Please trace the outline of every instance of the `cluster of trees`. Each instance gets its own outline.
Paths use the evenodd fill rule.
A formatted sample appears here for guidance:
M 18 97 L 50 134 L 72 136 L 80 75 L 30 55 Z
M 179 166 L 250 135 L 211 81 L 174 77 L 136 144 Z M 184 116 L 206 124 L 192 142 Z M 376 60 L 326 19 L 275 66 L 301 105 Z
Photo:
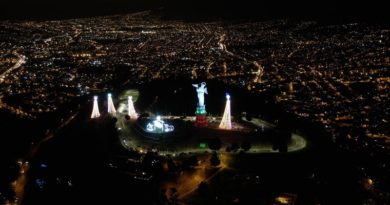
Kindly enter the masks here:
M 220 139 L 218 138 L 213 138 L 209 140 L 208 144 L 209 150 L 210 148 L 213 152 L 211 157 L 210 160 L 211 165 L 216 166 L 217 166 L 220 164 L 220 160 L 218 156 L 217 151 L 221 149 L 222 147 L 222 143 Z M 239 149 L 240 151 L 241 152 L 245 152 L 250 150 L 251 146 L 252 146 L 250 142 L 246 140 L 244 140 L 241 144 L 234 142 L 225 148 L 226 153 L 227 152 L 237 152 Z
M 250 142 L 246 140 L 245 140 L 240 143 L 234 142 L 230 144 L 230 145 L 226 147 L 225 151 L 230 152 L 235 152 L 239 150 L 240 149 L 245 152 L 250 150 L 251 146 L 252 146 Z M 218 138 L 213 138 L 209 140 L 208 145 L 209 149 L 216 151 L 220 150 L 222 147 L 222 143 L 220 139 Z
M 288 143 L 290 142 L 291 138 L 292 137 L 290 132 L 282 131 L 280 131 L 276 133 L 277 134 L 273 137 L 272 144 L 272 149 L 275 150 L 280 150 L 278 151 L 284 153 L 288 151 Z

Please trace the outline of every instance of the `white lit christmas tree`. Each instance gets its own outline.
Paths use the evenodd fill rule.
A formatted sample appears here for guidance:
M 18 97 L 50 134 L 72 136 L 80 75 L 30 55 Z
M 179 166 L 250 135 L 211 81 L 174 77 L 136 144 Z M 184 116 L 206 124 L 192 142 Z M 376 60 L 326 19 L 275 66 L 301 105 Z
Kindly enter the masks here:
M 137 119 L 138 117 L 138 115 L 135 110 L 134 105 L 132 98 L 132 96 L 128 96 L 128 114 L 131 119 Z
M 228 94 L 226 94 L 226 103 L 224 113 L 221 122 L 219 126 L 219 128 L 224 129 L 232 129 L 231 118 L 230 100 L 230 95 Z
M 113 102 L 111 93 L 108 93 L 108 100 L 107 98 L 108 106 L 108 113 L 113 114 L 117 113 L 116 112 L 116 110 Z
M 93 108 L 91 116 L 92 120 L 93 118 L 97 118 L 100 117 L 100 114 L 98 106 L 98 97 L 96 96 L 94 96 Z

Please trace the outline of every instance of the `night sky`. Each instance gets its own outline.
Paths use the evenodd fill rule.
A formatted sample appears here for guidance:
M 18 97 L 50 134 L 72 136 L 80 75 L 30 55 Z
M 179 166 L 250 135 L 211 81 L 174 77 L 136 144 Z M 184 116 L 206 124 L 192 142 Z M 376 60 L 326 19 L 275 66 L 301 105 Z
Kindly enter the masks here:
M 374 0 L 367 0 L 363 2 L 339 0 L 314 0 L 310 1 L 296 0 L 222 0 L 14 0 L 10 1 L 2 0 L 0 4 L 0 19 L 56 19 L 95 16 L 124 13 L 130 13 L 136 11 L 150 9 L 161 11 L 168 16 L 180 18 L 227 18 L 231 19 L 240 18 L 282 18 L 286 17 L 293 18 L 341 20 L 362 20 L 386 22 L 388 18 L 388 12 L 386 7 L 384 1 Z

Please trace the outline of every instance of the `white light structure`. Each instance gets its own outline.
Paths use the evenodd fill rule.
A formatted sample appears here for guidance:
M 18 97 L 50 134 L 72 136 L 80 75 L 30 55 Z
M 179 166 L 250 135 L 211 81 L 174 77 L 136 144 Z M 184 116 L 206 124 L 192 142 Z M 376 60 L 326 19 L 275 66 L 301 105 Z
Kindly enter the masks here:
M 205 103 L 204 94 L 208 94 L 207 88 L 205 82 L 203 82 L 198 85 L 199 84 L 193 84 L 193 88 L 194 86 L 196 89 L 198 100 L 198 102 L 195 114 L 196 114 L 196 120 L 195 125 L 201 127 L 203 127 L 207 125 L 207 116 L 206 118 L 207 112 L 206 113 Z
M 208 94 L 207 87 L 206 88 L 206 84 L 207 83 L 203 82 L 199 85 L 197 84 L 193 84 L 193 87 L 195 87 L 197 92 L 198 101 L 198 105 L 199 107 L 203 107 L 205 106 L 204 101 L 204 94 Z
M 131 119 L 137 119 L 138 117 L 138 115 L 135 110 L 134 105 L 132 98 L 132 96 L 128 96 L 128 114 Z
M 98 106 L 98 97 L 96 96 L 94 96 L 93 108 L 91 116 L 92 120 L 93 118 L 97 118 L 100 117 L 100 114 Z
M 230 100 L 230 95 L 228 94 L 226 94 L 226 103 L 224 113 L 222 119 L 220 123 L 219 128 L 224 129 L 228 129 L 228 130 L 232 129 L 231 118 Z
M 116 110 L 113 102 L 111 93 L 108 93 L 107 97 L 108 109 L 108 113 L 113 114 L 117 113 L 116 112 Z
M 155 119 L 152 123 L 148 123 L 146 127 L 146 129 L 148 132 L 155 133 L 165 133 L 174 131 L 174 126 L 172 125 L 166 124 L 163 120 L 162 121 L 160 116 L 158 116 L 157 115 L 156 120 Z

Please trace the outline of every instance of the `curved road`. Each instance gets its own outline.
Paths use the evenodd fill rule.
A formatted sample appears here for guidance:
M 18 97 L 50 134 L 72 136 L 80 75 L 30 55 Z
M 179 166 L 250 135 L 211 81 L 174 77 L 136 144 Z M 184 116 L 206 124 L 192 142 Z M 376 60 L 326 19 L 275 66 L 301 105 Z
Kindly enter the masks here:
M 218 43 L 220 49 L 227 53 L 229 55 L 238 59 L 254 65 L 258 70 L 255 72 L 255 76 L 253 80 L 252 79 L 252 83 L 261 83 L 262 81 L 261 79 L 264 73 L 264 67 L 255 60 L 251 61 L 246 58 L 232 52 L 228 50 L 226 45 L 224 42 L 226 38 L 226 34 L 221 34 Z M 247 85 L 250 86 L 251 84 Z
M 8 74 L 15 70 L 19 68 L 24 64 L 26 63 L 26 56 L 22 55 L 18 53 L 16 52 L 18 51 L 14 51 L 13 54 L 15 55 L 19 58 L 17 62 L 11 67 L 7 69 L 2 73 L 0 75 L 0 84 L 4 82 L 5 78 L 7 75 Z
M 144 148 L 150 146 L 150 140 L 142 137 L 136 136 L 137 134 L 132 131 L 130 126 L 126 123 L 126 119 L 123 117 L 119 117 L 116 125 L 119 130 L 121 130 L 120 140 L 123 147 L 127 149 L 139 149 L 139 151 L 143 152 Z M 209 149 L 199 148 L 198 144 L 188 147 L 176 147 L 174 151 L 163 150 L 159 150 L 160 155 L 172 155 L 174 156 L 179 153 L 191 153 L 202 154 Z M 288 152 L 292 152 L 301 150 L 306 147 L 307 143 L 303 136 L 299 135 L 295 133 L 292 133 L 291 143 L 288 146 Z M 273 150 L 271 144 L 254 143 L 251 148 L 247 153 L 255 154 L 264 153 L 278 153 L 278 151 Z M 275 126 L 270 123 L 264 121 L 260 119 L 255 118 L 251 121 L 245 121 L 252 124 L 260 129 L 268 128 L 272 128 Z M 168 118 L 174 119 L 175 118 L 179 120 L 180 116 L 169 116 Z M 184 120 L 193 120 L 194 117 L 188 117 Z M 229 153 L 234 155 L 236 153 Z M 117 115 L 121 115 L 118 112 Z

